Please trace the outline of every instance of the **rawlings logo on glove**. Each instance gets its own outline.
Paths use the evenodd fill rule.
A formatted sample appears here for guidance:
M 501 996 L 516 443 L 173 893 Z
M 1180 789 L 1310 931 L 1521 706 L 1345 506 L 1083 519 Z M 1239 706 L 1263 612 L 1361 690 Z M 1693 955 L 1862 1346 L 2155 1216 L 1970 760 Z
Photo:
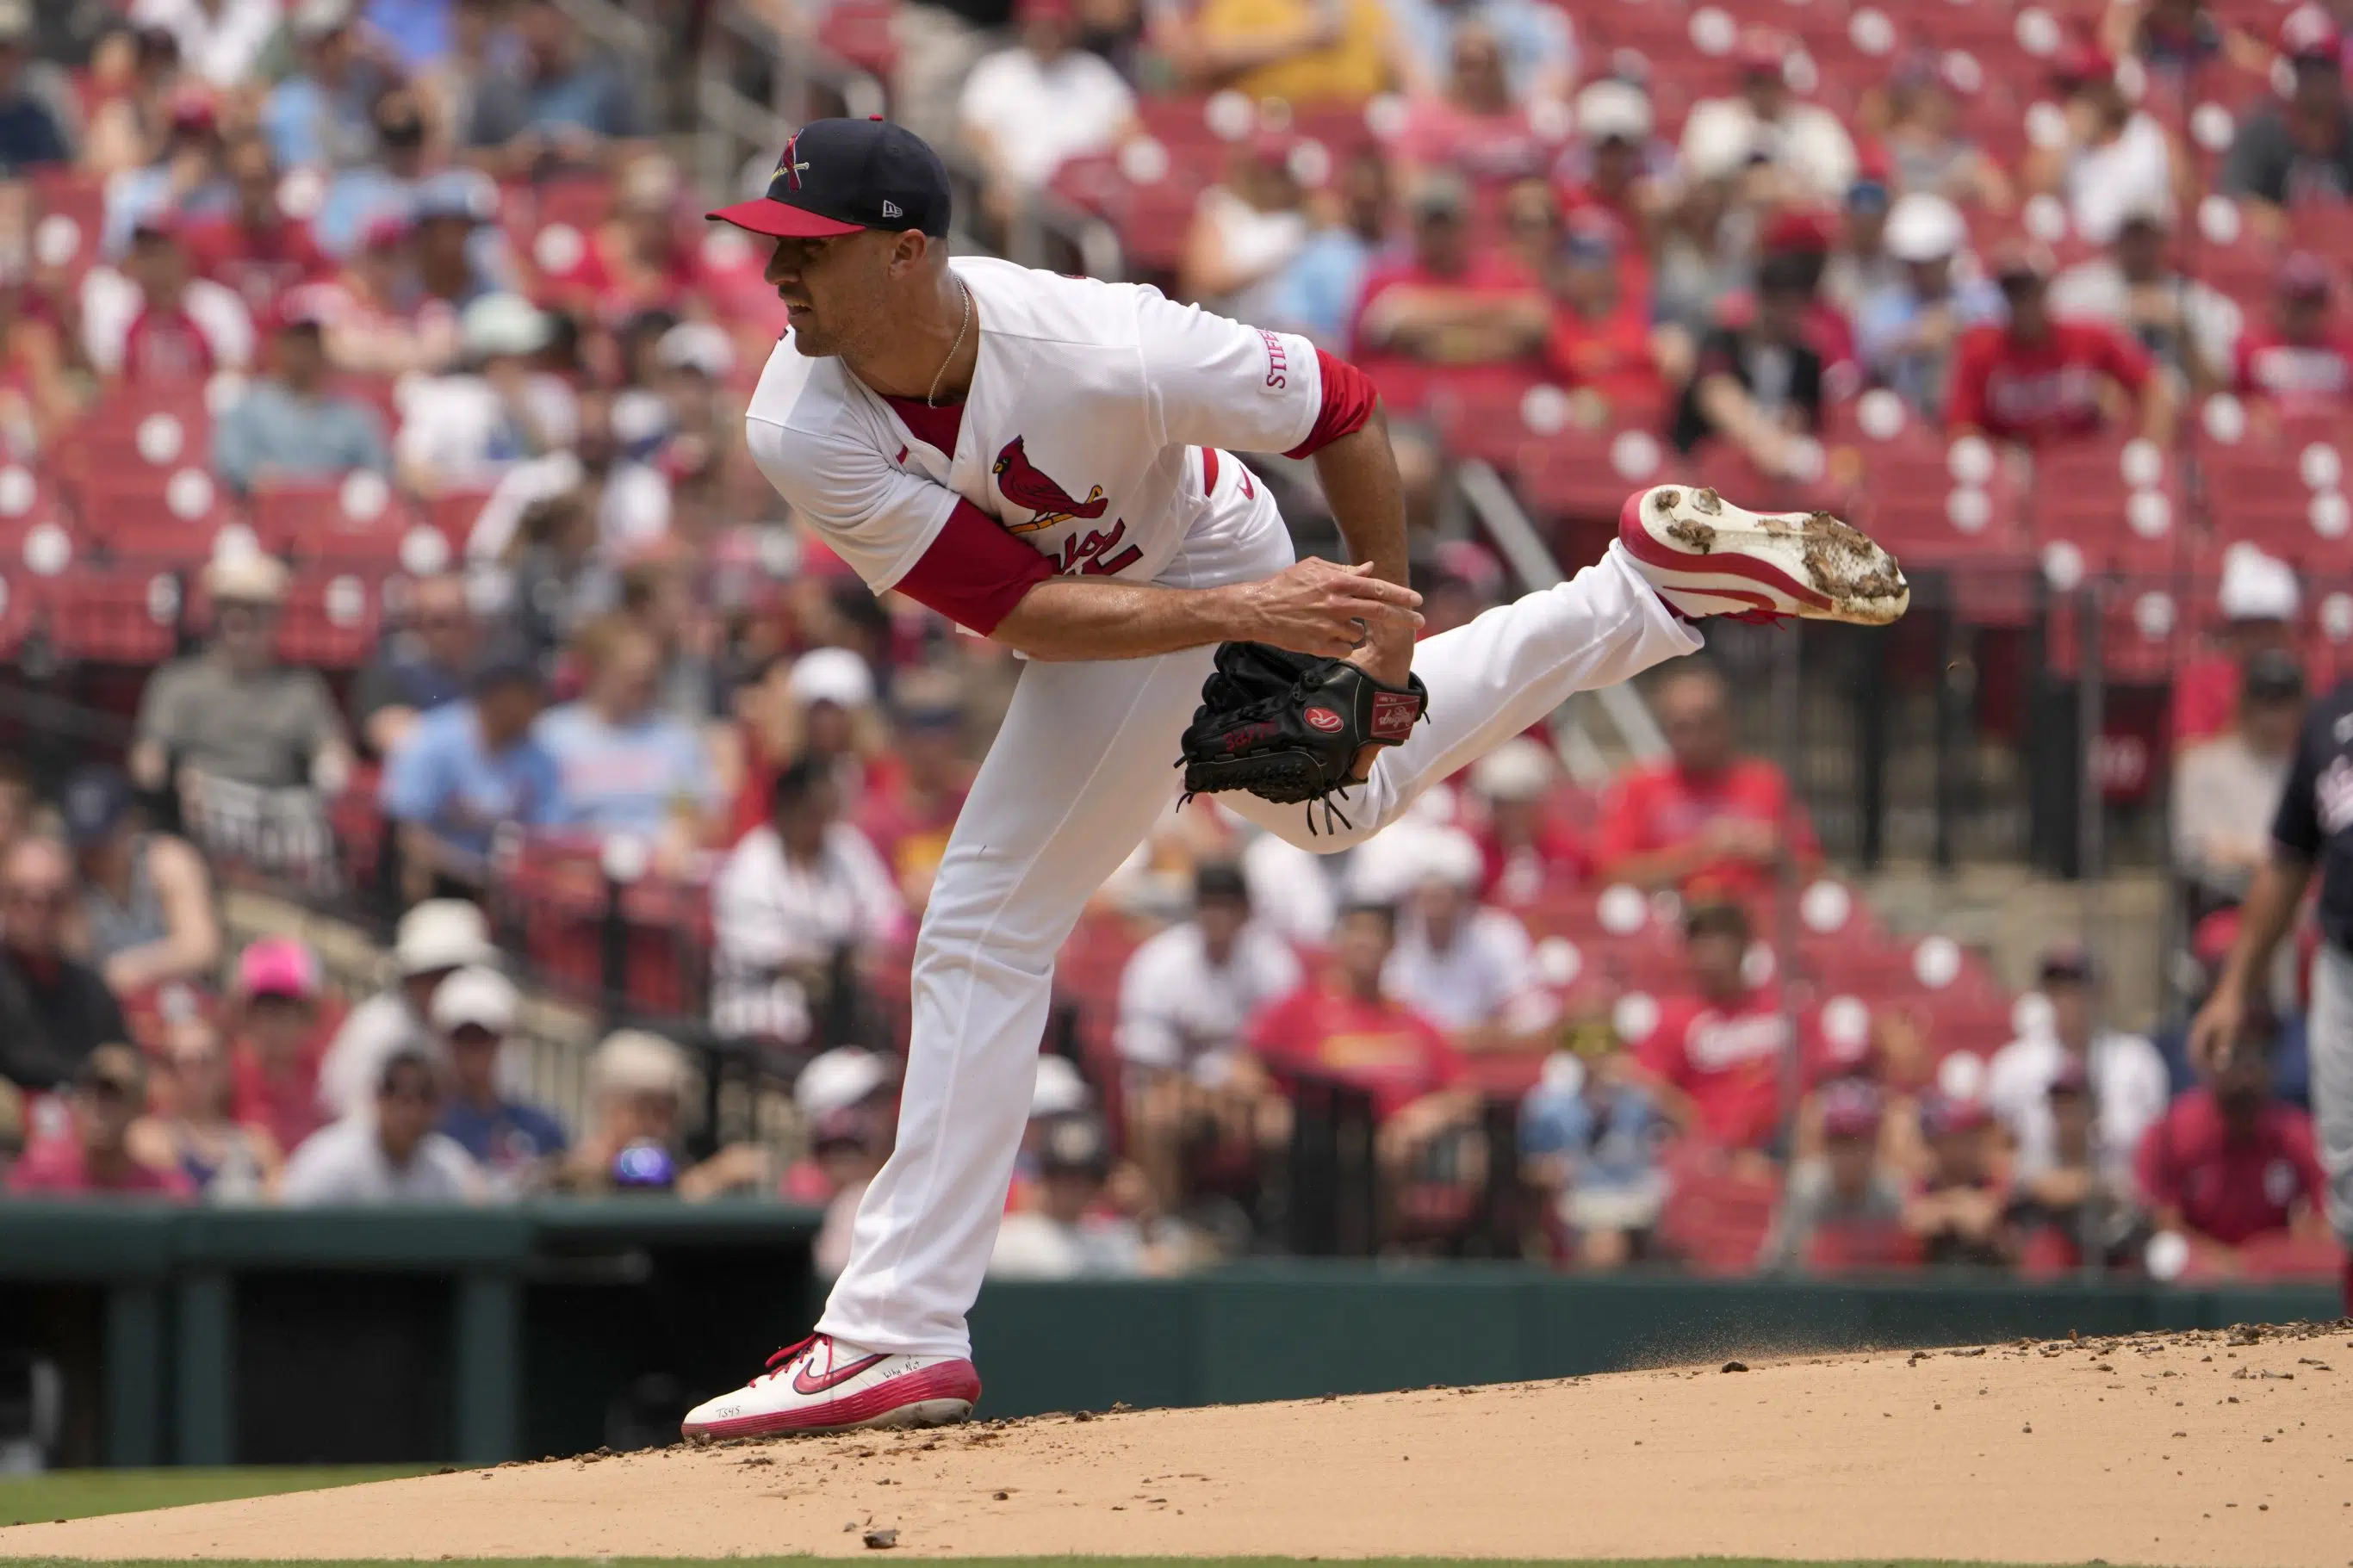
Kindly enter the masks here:
M 1263 644 L 1231 642 L 1221 645 L 1195 716 L 1180 741 L 1187 795 L 1243 789 L 1281 805 L 1323 801 L 1361 780 L 1353 774 L 1356 755 L 1366 745 L 1400 743 L 1427 711 L 1427 689 L 1417 676 L 1403 689 L 1387 685 L 1352 663 L 1287 652 Z

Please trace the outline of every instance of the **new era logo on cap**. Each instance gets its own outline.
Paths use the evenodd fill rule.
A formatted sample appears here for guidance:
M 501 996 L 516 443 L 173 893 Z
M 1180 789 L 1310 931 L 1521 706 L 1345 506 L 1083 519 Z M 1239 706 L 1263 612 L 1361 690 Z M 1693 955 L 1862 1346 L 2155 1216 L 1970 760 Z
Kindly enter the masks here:
M 705 216 L 771 237 L 815 237 L 849 234 L 868 228 L 918 229 L 934 237 L 945 237 L 952 202 L 944 166 L 932 148 L 909 130 L 880 120 L 833 118 L 810 121 L 787 142 L 763 196 L 712 211 Z

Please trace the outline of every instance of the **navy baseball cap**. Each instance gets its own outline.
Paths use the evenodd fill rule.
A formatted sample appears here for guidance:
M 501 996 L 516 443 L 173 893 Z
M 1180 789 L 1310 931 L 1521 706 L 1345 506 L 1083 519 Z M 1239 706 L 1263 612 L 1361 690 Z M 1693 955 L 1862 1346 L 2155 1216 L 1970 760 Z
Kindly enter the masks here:
M 133 806 L 136 798 L 129 779 L 119 769 L 101 765 L 79 768 L 67 780 L 60 797 L 60 810 L 69 840 L 77 848 L 89 847 L 105 840 Z
M 908 129 L 879 119 L 828 118 L 809 121 L 786 144 L 764 195 L 711 212 L 705 217 L 772 237 L 818 237 L 873 229 L 917 229 L 935 238 L 947 236 L 952 197 L 944 165 L 930 145 Z

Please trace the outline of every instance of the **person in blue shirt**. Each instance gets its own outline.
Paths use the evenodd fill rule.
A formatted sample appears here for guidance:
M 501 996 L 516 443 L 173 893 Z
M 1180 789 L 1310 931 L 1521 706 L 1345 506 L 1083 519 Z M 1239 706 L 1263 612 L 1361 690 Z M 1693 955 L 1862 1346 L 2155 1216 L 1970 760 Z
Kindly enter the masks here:
M 428 1005 L 429 1021 L 448 1049 L 450 1089 L 438 1130 L 462 1146 L 484 1172 L 496 1196 L 513 1197 L 541 1185 L 569 1145 L 564 1127 L 549 1110 L 510 1098 L 500 1083 L 500 1058 L 515 1023 L 518 997 L 514 985 L 496 969 L 477 966 L 459 969 L 440 982 Z
M 581 44 L 576 28 L 554 0 L 522 0 L 512 23 L 522 57 L 504 79 L 485 79 L 476 100 L 466 140 L 502 178 L 535 174 L 548 164 L 588 164 L 603 161 L 606 143 L 643 135 L 643 121 L 628 79 L 610 60 L 588 53 Z
M 1393 189 L 1388 160 L 1381 148 L 1369 144 L 1350 153 L 1336 177 L 1341 210 L 1339 221 L 1317 231 L 1265 286 L 1271 320 L 1281 329 L 1294 330 L 1335 351 L 1344 347 L 1347 328 L 1371 261 L 1392 240 Z
M 1492 30 L 1500 47 L 1513 99 L 1524 102 L 1532 98 L 1567 100 L 1577 72 L 1577 41 L 1567 9 L 1539 0 L 1387 0 L 1390 16 L 1406 42 L 1408 58 L 1425 62 L 1443 62 L 1452 58 L 1454 32 L 1463 24 L 1475 22 Z
M 347 0 L 312 0 L 295 10 L 287 26 L 295 46 L 298 68 L 270 90 L 260 110 L 259 125 L 281 168 L 335 168 L 372 162 L 375 150 L 374 106 L 392 85 L 391 73 L 362 43 Z
M 364 403 L 332 393 L 326 386 L 327 363 L 320 320 L 297 306 L 281 316 L 275 337 L 276 376 L 256 382 L 214 426 L 214 466 L 231 489 L 240 494 L 272 482 L 322 481 L 359 469 L 389 474 L 390 454 L 378 413 Z
M 422 105 L 415 89 L 400 88 L 385 92 L 373 107 L 372 122 L 376 155 L 372 161 L 341 168 L 329 182 L 318 213 L 311 219 L 313 237 L 332 257 L 346 257 L 358 247 L 371 223 L 381 218 L 412 219 L 417 186 L 427 172 L 427 126 Z
M 1902 266 L 1903 276 L 1865 300 L 1857 324 L 1858 349 L 1872 377 L 1898 395 L 1919 416 L 1933 421 L 1942 416 L 1954 344 L 1968 327 L 2000 317 L 2000 292 L 1982 277 L 1962 280 L 1956 269 L 1969 236 L 1961 212 L 1942 195 L 1915 192 L 1903 196 L 1889 212 L 1882 239 L 1887 254 Z
M 565 825 L 602 835 L 628 833 L 643 837 L 659 855 L 698 842 L 723 803 L 702 739 L 691 726 L 660 709 L 656 700 L 662 657 L 657 641 L 646 629 L 621 616 L 609 616 L 583 627 L 574 645 L 586 681 L 582 699 L 549 710 L 538 722 L 536 736 L 561 773 Z
M 1635 1079 L 1606 1021 L 1579 1026 L 1567 1048 L 1548 1058 L 1542 1079 L 1522 1103 L 1520 1141 L 1524 1167 L 1535 1185 L 1549 1195 L 1562 1225 L 1574 1237 L 1577 1260 L 1588 1267 L 1622 1267 L 1643 1247 L 1663 1206 L 1667 1184 L 1658 1154 L 1672 1130 L 1652 1095 Z
M 32 12 L 24 0 L 0 0 L 0 180 L 14 179 L 32 169 L 66 163 L 72 157 L 70 148 L 54 110 L 25 84 L 25 70 L 35 38 Z
M 406 892 L 412 899 L 432 896 L 437 887 L 478 890 L 499 827 L 547 828 L 565 821 L 566 811 L 559 766 L 532 732 L 543 703 L 543 679 L 535 663 L 521 653 L 501 648 L 486 658 L 472 675 L 470 699 L 437 708 L 422 715 L 388 759 L 380 791 L 381 807 L 397 826 Z

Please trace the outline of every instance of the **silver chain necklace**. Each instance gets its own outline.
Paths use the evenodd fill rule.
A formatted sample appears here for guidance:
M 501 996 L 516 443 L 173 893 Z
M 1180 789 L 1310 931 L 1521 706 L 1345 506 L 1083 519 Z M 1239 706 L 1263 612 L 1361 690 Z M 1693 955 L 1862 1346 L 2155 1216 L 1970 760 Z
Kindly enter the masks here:
M 935 400 L 940 382 L 949 365 L 953 363 L 960 350 L 969 327 L 972 312 L 972 300 L 968 288 L 956 279 L 963 303 L 963 310 L 958 332 L 949 353 L 936 372 L 926 395 L 925 404 L 927 408 L 937 406 Z

